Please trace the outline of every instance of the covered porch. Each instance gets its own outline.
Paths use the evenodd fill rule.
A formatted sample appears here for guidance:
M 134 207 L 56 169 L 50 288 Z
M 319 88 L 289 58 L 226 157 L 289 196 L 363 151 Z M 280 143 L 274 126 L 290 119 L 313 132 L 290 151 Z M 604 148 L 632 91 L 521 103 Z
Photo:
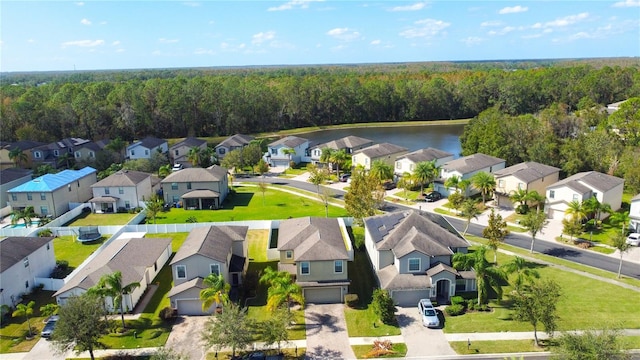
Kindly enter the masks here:
M 220 203 L 220 193 L 206 189 L 202 190 L 193 190 L 184 194 L 181 198 L 183 203 L 186 210 L 206 210 L 204 209 L 212 210 L 219 209 L 221 204 Z
M 94 213 L 115 213 L 117 209 L 117 203 L 119 198 L 111 196 L 103 196 L 101 197 L 95 197 L 89 200 L 91 204 L 93 214 Z

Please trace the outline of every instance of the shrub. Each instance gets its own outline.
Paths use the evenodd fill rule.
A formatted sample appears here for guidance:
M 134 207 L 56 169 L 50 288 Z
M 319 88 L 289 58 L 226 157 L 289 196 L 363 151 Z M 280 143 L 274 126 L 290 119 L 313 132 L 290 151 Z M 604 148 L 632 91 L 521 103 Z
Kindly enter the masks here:
M 346 294 L 345 297 L 345 301 L 346 305 L 352 308 L 357 306 L 359 298 L 357 294 Z
M 393 300 L 389 295 L 387 291 L 382 289 L 376 289 L 373 293 L 372 305 L 374 312 L 384 324 L 393 324 L 395 321 L 395 317 L 394 315 L 396 310 L 394 305 Z
M 468 301 L 467 299 L 466 305 L 467 309 L 471 311 L 475 310 L 475 309 L 477 305 L 477 300 L 475 299 L 469 299 Z
M 161 319 L 166 322 L 172 321 L 176 316 L 177 315 L 176 310 L 168 306 L 167 306 L 160 311 L 159 315 L 160 319 Z
M 84 207 L 82 210 L 83 213 L 91 213 L 91 211 L 92 211 L 90 207 Z
M 198 221 L 196 217 L 195 216 L 191 216 L 189 217 L 184 221 L 187 223 L 197 223 Z
M 53 231 L 50 229 L 45 229 L 41 230 L 37 233 L 38 237 L 49 237 L 53 235 Z
M 521 204 L 516 207 L 516 213 L 522 215 L 527 214 L 529 211 L 529 206 L 526 204 Z
M 454 296 L 452 297 L 451 298 L 451 304 L 455 305 L 459 304 L 464 306 L 466 305 L 466 301 L 460 296 Z
M 445 308 L 445 312 L 450 316 L 455 316 L 462 315 L 464 312 L 464 306 L 463 306 L 460 304 L 456 304 L 454 305 L 450 305 Z
M 103 357 L 104 360 L 136 360 L 137 356 L 132 355 L 125 352 L 117 352 L 117 353 Z

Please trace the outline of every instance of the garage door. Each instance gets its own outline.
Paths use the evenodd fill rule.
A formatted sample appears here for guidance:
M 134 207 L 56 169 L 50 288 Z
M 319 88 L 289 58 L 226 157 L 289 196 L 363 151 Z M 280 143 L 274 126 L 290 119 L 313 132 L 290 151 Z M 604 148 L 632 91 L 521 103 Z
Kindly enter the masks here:
M 177 300 L 177 306 L 178 314 L 181 315 L 206 315 L 202 310 L 202 302 L 199 300 Z
M 549 209 L 548 216 L 550 218 L 556 220 L 563 220 L 565 215 L 565 212 L 561 210 L 551 209 Z
M 425 298 L 430 298 L 430 290 L 409 290 L 405 291 L 392 291 L 392 298 L 398 306 L 406 307 L 417 306 L 419 300 Z
M 305 302 L 310 303 L 342 303 L 341 288 L 339 287 L 335 288 L 329 288 L 307 289 L 304 290 Z

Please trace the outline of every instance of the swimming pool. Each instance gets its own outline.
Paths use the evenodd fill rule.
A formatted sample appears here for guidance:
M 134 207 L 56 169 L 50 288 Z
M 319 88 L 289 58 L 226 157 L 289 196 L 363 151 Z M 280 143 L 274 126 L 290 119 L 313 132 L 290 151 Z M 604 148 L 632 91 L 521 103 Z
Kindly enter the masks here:
M 25 228 L 25 224 L 24 223 L 21 223 L 17 224 L 9 224 L 2 227 L 3 229 L 6 228 Z M 39 221 L 36 220 L 31 222 L 30 227 L 38 227 L 39 225 Z

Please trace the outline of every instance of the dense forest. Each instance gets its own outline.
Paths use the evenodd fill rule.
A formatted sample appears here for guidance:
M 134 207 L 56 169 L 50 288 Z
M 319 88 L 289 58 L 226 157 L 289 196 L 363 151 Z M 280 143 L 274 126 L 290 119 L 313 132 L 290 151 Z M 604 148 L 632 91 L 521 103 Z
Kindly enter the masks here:
M 2 124 L 0 140 L 9 141 L 23 139 L 50 141 L 66 137 L 79 137 L 96 140 L 105 138 L 131 140 L 149 135 L 165 138 L 192 136 L 222 136 L 237 133 L 255 133 L 302 127 L 373 122 L 474 118 L 488 109 L 494 109 L 511 119 L 528 114 L 538 114 L 554 104 L 562 104 L 563 113 L 587 109 L 640 95 L 640 61 L 636 59 L 614 62 L 600 59 L 589 62 L 532 62 L 412 64 L 398 64 L 349 66 L 287 67 L 164 70 L 140 70 L 67 73 L 2 74 L 0 113 Z

